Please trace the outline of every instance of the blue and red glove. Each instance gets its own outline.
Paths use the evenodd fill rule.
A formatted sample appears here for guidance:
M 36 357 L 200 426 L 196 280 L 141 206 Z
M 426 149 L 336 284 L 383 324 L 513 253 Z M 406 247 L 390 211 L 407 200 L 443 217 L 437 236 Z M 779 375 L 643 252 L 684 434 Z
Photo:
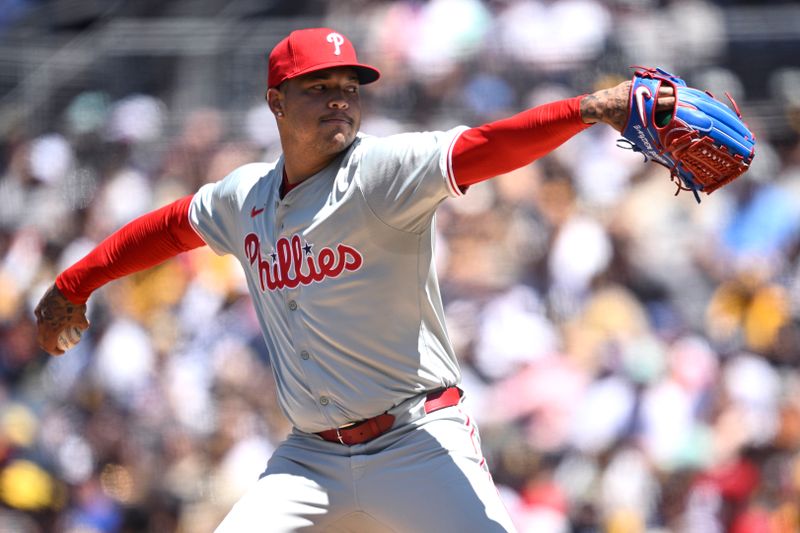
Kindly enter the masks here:
M 684 80 L 659 68 L 642 68 L 634 73 L 629 99 L 629 117 L 621 135 L 630 143 L 632 149 L 667 167 L 680 190 L 691 190 L 699 202 L 699 191 L 710 193 L 732 181 L 747 171 L 754 156 L 755 137 L 743 121 L 737 105 L 728 93 L 733 109 L 713 97 L 710 93 L 687 86 Z M 675 105 L 671 111 L 656 110 L 657 97 L 662 83 L 674 87 Z

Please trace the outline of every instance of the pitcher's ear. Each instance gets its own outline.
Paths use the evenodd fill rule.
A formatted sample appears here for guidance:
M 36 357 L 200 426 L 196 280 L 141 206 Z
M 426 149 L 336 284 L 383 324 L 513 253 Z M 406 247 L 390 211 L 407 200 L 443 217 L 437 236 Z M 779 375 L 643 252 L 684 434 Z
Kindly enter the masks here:
M 283 105 L 282 101 L 283 95 L 280 91 L 274 88 L 269 88 L 265 94 L 265 98 L 271 110 L 275 115 L 276 117 L 280 117 L 284 116 Z

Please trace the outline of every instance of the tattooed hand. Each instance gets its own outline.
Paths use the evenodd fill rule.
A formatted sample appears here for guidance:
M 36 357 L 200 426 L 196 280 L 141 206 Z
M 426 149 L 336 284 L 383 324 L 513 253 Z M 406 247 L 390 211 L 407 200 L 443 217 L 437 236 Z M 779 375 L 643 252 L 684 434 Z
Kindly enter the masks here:
M 582 120 L 587 123 L 605 122 L 621 133 L 627 122 L 630 105 L 629 100 L 631 81 L 625 81 L 612 88 L 604 89 L 584 97 L 580 103 L 580 109 Z M 659 90 L 657 110 L 671 110 L 675 103 L 673 87 L 662 85 Z
M 73 326 L 83 331 L 89 328 L 89 322 L 86 317 L 86 304 L 78 305 L 69 301 L 54 284 L 45 294 L 38 304 L 34 312 L 37 319 L 38 333 L 37 340 L 41 348 L 53 355 L 61 355 L 65 351 L 58 346 L 58 336 L 67 328 Z

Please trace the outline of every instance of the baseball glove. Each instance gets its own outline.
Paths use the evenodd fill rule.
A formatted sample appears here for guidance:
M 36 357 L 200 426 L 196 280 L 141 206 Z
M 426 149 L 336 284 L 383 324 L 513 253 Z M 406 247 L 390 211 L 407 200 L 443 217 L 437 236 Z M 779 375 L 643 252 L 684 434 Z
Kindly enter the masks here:
M 629 116 L 622 133 L 630 148 L 663 165 L 670 170 L 671 178 L 678 186 L 676 194 L 682 190 L 691 190 L 699 203 L 699 191 L 709 194 L 746 172 L 754 156 L 755 137 L 743 121 L 737 105 L 731 96 L 726 92 L 733 109 L 713 97 L 710 93 L 687 86 L 684 80 L 659 68 L 640 68 L 633 76 L 629 100 Z M 655 110 L 661 84 L 673 86 L 676 102 L 675 107 L 670 111 Z

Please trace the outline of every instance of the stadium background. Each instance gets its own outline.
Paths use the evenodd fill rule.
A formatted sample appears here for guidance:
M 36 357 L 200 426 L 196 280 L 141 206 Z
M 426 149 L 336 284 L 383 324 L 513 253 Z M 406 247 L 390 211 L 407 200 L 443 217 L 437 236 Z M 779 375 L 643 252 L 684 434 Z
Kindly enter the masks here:
M 720 96 L 729 89 L 759 139 L 754 167 L 746 176 L 697 205 L 689 193 L 675 197 L 666 170 L 614 145 L 617 137 L 608 127 L 593 127 L 538 163 L 478 186 L 439 210 L 438 264 L 451 334 L 463 367 L 468 406 L 482 425 L 484 449 L 504 499 L 522 532 L 795 532 L 800 514 L 800 72 L 800 7 L 797 2 L 673 0 L 516 0 L 344 1 L 178 0 L 174 1 L 8 0 L 0 2 L 0 532 L 209 532 L 260 471 L 288 428 L 274 401 L 269 364 L 237 265 L 203 248 L 101 289 L 90 300 L 91 330 L 75 350 L 53 359 L 37 349 L 32 309 L 54 276 L 111 231 L 248 161 L 271 159 L 278 153 L 276 129 L 265 104 L 266 52 L 292 28 L 330 25 L 353 37 L 363 60 L 382 68 L 384 79 L 365 90 L 364 132 L 378 134 L 479 124 L 542 102 L 591 91 L 629 76 L 629 65 L 659 65 Z

